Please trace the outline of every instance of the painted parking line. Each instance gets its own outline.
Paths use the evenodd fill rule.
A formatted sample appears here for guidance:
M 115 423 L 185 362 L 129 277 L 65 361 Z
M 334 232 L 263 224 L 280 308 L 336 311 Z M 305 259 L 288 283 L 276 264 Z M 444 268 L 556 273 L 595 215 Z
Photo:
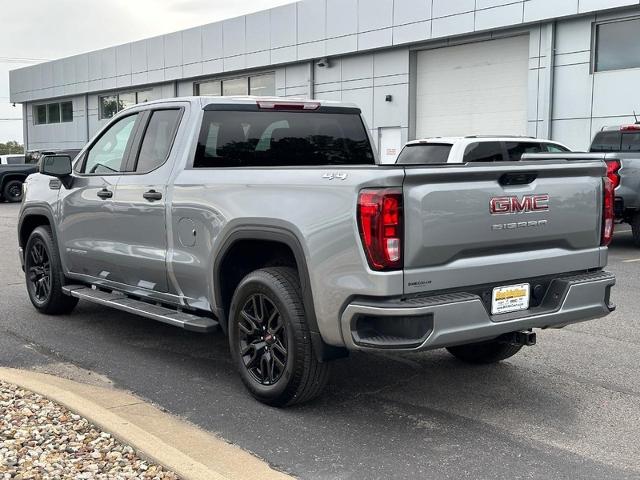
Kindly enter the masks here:
M 635 258 L 637 259 L 631 259 L 623 260 L 622 263 L 636 263 L 640 262 L 640 258 Z
M 626 230 L 615 230 L 615 233 L 630 233 L 633 231 L 630 229 Z

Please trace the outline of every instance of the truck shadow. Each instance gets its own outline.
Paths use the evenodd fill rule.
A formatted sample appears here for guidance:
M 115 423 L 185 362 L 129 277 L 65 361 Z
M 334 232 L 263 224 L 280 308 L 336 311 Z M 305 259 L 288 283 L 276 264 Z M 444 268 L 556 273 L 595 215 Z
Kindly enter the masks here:
M 290 415 L 321 419 L 337 415 L 344 418 L 346 412 L 356 413 L 366 405 L 381 403 L 387 405 L 391 416 L 401 415 L 403 409 L 422 410 L 430 417 L 434 411 L 491 422 L 507 415 L 519 418 L 522 424 L 540 422 L 539 411 L 545 410 L 545 424 L 570 427 L 577 413 L 576 405 L 554 390 L 557 386 L 541 375 L 512 361 L 486 366 L 471 366 L 458 361 L 443 350 L 414 354 L 353 354 L 348 358 L 333 362 L 330 381 L 324 394 L 315 402 L 285 410 L 275 410 L 255 402 L 245 390 L 231 361 L 226 337 L 222 332 L 205 335 L 188 332 L 134 316 L 113 311 L 82 302 L 78 312 L 67 319 L 93 331 L 92 335 L 127 351 L 126 357 L 140 358 L 139 364 L 158 370 L 160 377 L 171 384 L 171 375 L 179 374 L 181 388 L 232 397 L 237 408 L 245 407 L 271 416 Z M 366 420 L 383 425 L 390 419 L 385 414 Z M 128 382 L 135 373 L 128 371 L 125 379 L 112 370 L 117 382 Z M 180 390 L 174 390 L 174 395 L 181 396 Z

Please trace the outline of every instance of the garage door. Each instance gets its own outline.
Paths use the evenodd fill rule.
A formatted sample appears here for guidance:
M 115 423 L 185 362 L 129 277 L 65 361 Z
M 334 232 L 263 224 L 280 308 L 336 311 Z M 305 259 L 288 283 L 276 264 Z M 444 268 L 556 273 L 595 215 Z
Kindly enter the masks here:
M 416 138 L 436 136 L 492 135 L 524 135 L 527 131 L 527 112 L 529 36 L 514 37 L 418 52 L 417 66 Z

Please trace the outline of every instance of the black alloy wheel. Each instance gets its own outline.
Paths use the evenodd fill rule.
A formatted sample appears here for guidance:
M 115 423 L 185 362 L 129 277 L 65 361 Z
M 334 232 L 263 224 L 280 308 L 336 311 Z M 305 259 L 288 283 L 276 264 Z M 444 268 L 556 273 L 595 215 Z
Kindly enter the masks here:
M 264 295 L 256 293 L 250 296 L 242 308 L 240 315 L 238 340 L 240 353 L 245 367 L 252 377 L 259 383 L 266 386 L 274 385 L 281 377 L 285 370 L 288 358 L 287 341 L 287 334 L 283 319 L 278 309 L 271 300 Z
M 66 281 L 63 272 L 56 242 L 50 226 L 44 225 L 36 228 L 31 232 L 24 248 L 24 260 L 25 282 L 29 297 L 33 305 L 39 312 L 50 315 L 58 315 L 70 313 L 78 303 L 78 299 L 65 294 L 63 287 Z
M 8 202 L 16 203 L 22 200 L 23 193 L 22 186 L 22 182 L 18 180 L 10 180 L 5 186 L 3 190 L 3 195 Z
M 238 369 L 242 381 L 251 394 L 259 401 L 269 406 L 284 407 L 307 402 L 318 396 L 326 385 L 329 375 L 329 364 L 317 361 L 305 312 L 301 285 L 297 270 L 290 267 L 278 266 L 256 270 L 246 275 L 235 289 L 229 312 L 229 342 L 232 358 Z
M 39 238 L 32 242 L 26 256 L 26 263 L 25 267 L 28 283 L 28 287 L 32 294 L 32 296 L 38 303 L 43 304 L 47 302 L 51 293 L 51 265 L 46 246 Z

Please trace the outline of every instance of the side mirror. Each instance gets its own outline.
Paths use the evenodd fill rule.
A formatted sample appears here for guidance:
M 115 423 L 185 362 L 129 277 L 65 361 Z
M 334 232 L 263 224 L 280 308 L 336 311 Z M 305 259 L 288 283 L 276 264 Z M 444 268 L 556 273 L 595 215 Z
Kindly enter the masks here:
M 46 155 L 41 158 L 39 172 L 44 175 L 55 177 L 61 179 L 70 176 L 72 172 L 72 158 L 68 155 Z

